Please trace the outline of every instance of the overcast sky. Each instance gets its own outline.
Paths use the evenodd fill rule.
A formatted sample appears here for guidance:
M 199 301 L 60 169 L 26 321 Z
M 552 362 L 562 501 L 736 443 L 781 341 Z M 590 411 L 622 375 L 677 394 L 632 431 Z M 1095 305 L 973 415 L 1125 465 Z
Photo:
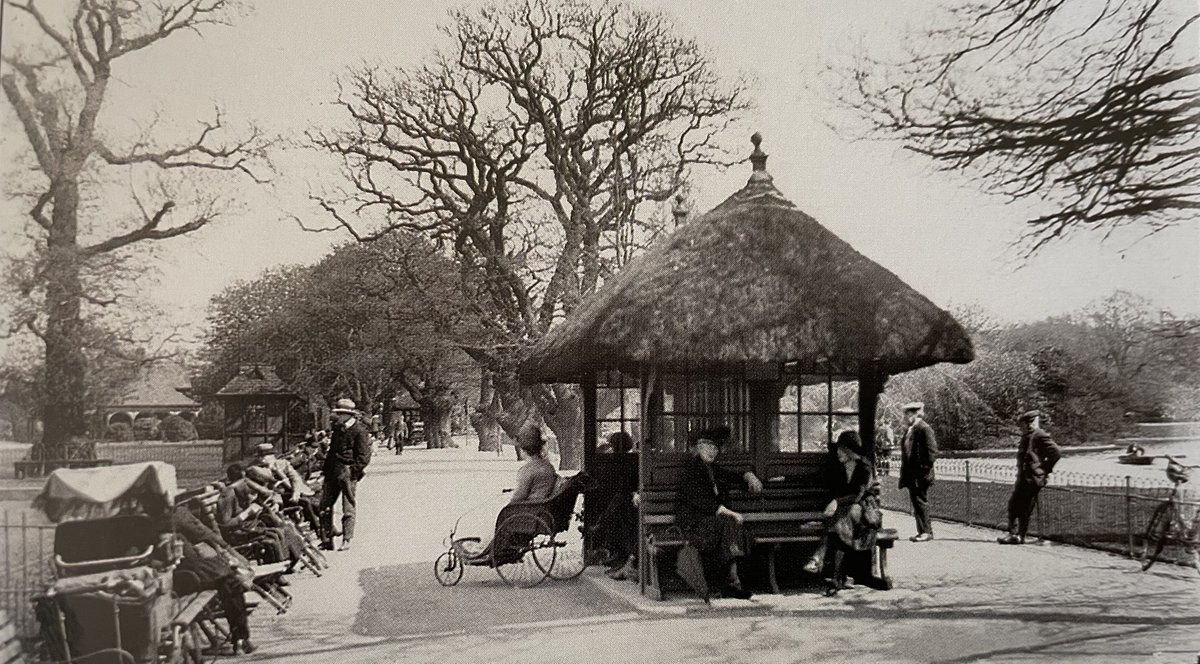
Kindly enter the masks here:
M 675 17 L 680 30 L 706 45 L 719 69 L 731 76 L 744 74 L 756 80 L 750 96 L 756 105 L 739 132 L 725 139 L 750 153 L 749 132 L 760 130 L 776 186 L 804 211 L 940 305 L 976 302 L 1005 320 L 1027 320 L 1070 311 L 1120 288 L 1136 292 L 1177 313 L 1200 315 L 1200 224 L 1193 223 L 1146 238 L 1135 232 L 1115 235 L 1103 243 L 1097 235 L 1080 235 L 1051 246 L 1026 263 L 1019 262 L 1009 245 L 1022 231 L 1023 210 L 980 194 L 967 180 L 932 171 L 927 162 L 886 143 L 846 143 L 823 125 L 832 111 L 811 82 L 824 61 L 844 55 L 856 40 L 879 45 L 893 44 L 909 23 L 922 23 L 913 3 L 876 2 L 704 1 L 643 0 Z M 233 119 L 252 120 L 270 131 L 291 136 L 332 116 L 333 78 L 348 66 L 367 61 L 414 65 L 440 41 L 436 27 L 450 4 L 402 0 L 261 0 L 233 26 L 209 28 L 201 38 L 186 34 L 166 41 L 120 70 L 105 122 L 118 124 L 159 112 L 166 121 L 183 128 L 219 103 Z M 324 222 L 306 200 L 307 190 L 331 178 L 329 165 L 309 155 L 283 153 L 275 160 L 279 171 L 271 188 L 241 187 L 242 209 L 194 235 L 162 245 L 159 283 L 145 282 L 148 295 L 170 306 L 172 319 L 201 324 L 208 299 L 235 280 L 250 278 L 274 264 L 316 261 L 342 236 L 305 233 L 288 217 L 294 214 L 319 224 Z M 692 205 L 702 212 L 745 184 L 750 167 L 738 166 L 725 173 L 698 173 Z M 8 165 L 25 145 L 9 109 L 5 106 L 0 141 L 0 163 Z M 3 48 L 14 48 L 29 36 L 8 8 Z M 11 242 L 21 208 L 4 204 L 4 231 Z M 66 0 L 42 0 L 41 4 L 65 9 Z

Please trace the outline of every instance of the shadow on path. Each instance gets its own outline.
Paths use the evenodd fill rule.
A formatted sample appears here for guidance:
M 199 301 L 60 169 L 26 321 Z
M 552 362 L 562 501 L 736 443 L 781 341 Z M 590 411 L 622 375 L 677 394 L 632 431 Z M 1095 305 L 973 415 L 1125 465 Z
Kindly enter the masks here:
M 364 592 L 352 631 L 361 636 L 394 638 L 422 634 L 483 630 L 504 625 L 590 618 L 627 612 L 629 608 L 623 603 L 604 596 L 583 580 L 563 581 L 548 580 L 533 588 L 513 588 L 504 583 L 494 570 L 484 567 L 467 567 L 460 583 L 453 587 L 441 587 L 433 577 L 432 563 L 414 563 L 362 570 L 358 580 Z

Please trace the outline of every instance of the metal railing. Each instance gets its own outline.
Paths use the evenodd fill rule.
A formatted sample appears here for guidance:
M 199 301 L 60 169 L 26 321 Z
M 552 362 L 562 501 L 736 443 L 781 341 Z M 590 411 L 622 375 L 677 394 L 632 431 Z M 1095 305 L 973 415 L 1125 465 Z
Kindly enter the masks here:
M 1172 486 L 1168 481 L 1124 476 L 1064 471 L 1052 473 L 1047 486 L 1041 489 L 1029 533 L 1039 538 L 1133 556 L 1139 555 L 1144 532 L 1154 511 L 1170 494 Z M 1002 530 L 1007 528 L 1007 506 L 1016 477 L 1015 465 L 968 459 L 939 459 L 935 465 L 936 480 L 928 492 L 930 515 L 935 518 Z M 887 476 L 881 478 L 883 505 L 889 509 L 912 512 L 907 490 L 898 489 L 899 464 L 893 464 Z M 1181 491 L 1176 501 L 1191 516 L 1200 506 L 1195 494 Z M 1164 558 L 1185 562 L 1182 547 L 1163 551 Z
M 53 579 L 50 561 L 53 551 L 54 526 L 37 521 L 35 516 L 25 511 L 13 512 L 4 510 L 0 514 L 0 558 L 3 562 L 0 566 L 0 607 L 13 621 L 19 634 L 23 637 L 33 636 L 37 629 L 37 623 L 32 604 L 33 597 L 44 592 Z

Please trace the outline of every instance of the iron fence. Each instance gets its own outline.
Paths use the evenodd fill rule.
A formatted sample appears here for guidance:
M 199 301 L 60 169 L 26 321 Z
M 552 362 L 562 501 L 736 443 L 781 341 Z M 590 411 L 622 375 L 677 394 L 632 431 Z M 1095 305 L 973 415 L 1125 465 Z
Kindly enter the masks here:
M 0 571 L 0 607 L 13 621 L 19 634 L 23 637 L 31 636 L 38 630 L 32 604 L 32 597 L 44 592 L 53 579 L 50 560 L 53 550 L 54 526 L 43 522 L 39 522 L 37 515 L 27 511 L 1 511 L 0 516 L 0 557 L 3 561 Z
M 224 476 L 222 460 L 222 442 L 206 440 L 173 443 L 146 441 L 122 443 L 107 442 L 96 444 L 96 453 L 98 458 L 112 459 L 114 464 L 123 464 L 150 461 L 162 461 L 175 466 L 177 480 L 181 488 L 194 488 L 205 483 Z
M 1041 490 L 1030 528 L 1032 534 L 1040 538 L 1132 556 L 1139 556 L 1144 532 L 1154 511 L 1170 494 L 1173 486 L 1167 481 L 1111 475 L 1067 472 L 1052 472 L 1047 486 Z M 1007 506 L 1016 477 L 1015 465 L 967 459 L 940 459 L 935 464 L 936 480 L 928 492 L 930 515 L 935 518 L 1003 530 L 1007 528 Z M 881 480 L 883 505 L 887 508 L 912 513 L 908 492 L 897 487 L 899 470 L 897 465 Z M 1177 500 L 1190 519 L 1200 505 L 1195 494 L 1181 491 Z M 1163 553 L 1164 559 L 1185 562 L 1183 547 L 1168 547 Z

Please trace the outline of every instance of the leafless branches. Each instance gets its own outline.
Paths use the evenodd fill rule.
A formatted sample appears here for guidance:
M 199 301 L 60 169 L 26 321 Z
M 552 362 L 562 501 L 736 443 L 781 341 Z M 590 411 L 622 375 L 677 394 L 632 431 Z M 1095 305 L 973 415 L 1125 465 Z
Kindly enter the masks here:
M 446 31 L 451 47 L 414 70 L 363 67 L 343 78 L 339 101 L 353 124 L 349 130 L 313 132 L 313 143 L 343 158 L 348 187 L 343 197 L 320 196 L 319 204 L 337 224 L 362 241 L 372 241 L 395 227 L 420 232 L 452 248 L 462 267 L 476 276 L 482 308 L 492 313 L 510 343 L 539 337 L 558 313 L 572 309 L 582 294 L 594 289 L 630 226 L 644 223 L 645 203 L 666 201 L 681 187 L 690 166 L 724 163 L 725 157 L 713 138 L 746 107 L 741 86 L 722 86 L 696 43 L 678 36 L 666 18 L 619 4 L 530 0 L 453 13 Z M 387 222 L 364 231 L 362 217 L 378 212 Z
M 7 0 L 40 40 L 6 60 L 0 87 L 19 120 L 45 187 L 32 193 L 31 227 L 41 235 L 29 263 L 42 310 L 22 321 L 45 345 L 46 400 L 43 404 L 46 444 L 54 445 L 83 433 L 88 357 L 84 350 L 88 333 L 83 305 L 104 309 L 115 303 L 115 289 L 97 286 L 91 276 L 114 265 L 111 256 L 139 243 L 181 236 L 205 226 L 217 216 L 216 195 L 192 205 L 178 199 L 166 186 L 142 192 L 131 186 L 136 213 L 131 226 L 110 230 L 107 223 L 122 218 L 119 210 L 84 204 L 96 182 L 85 175 L 97 169 L 122 169 L 155 178 L 167 173 L 233 173 L 261 184 L 270 165 L 265 158 L 269 140 L 253 127 L 244 136 L 231 138 L 219 110 L 179 145 L 162 145 L 148 137 L 120 147 L 98 126 L 110 83 L 123 57 L 154 46 L 176 34 L 226 22 L 236 0 L 78 0 L 65 24 L 35 0 Z M 31 57 L 34 49 L 50 53 L 49 57 Z
M 940 170 L 967 172 L 987 191 L 1010 199 L 1042 201 L 1046 211 L 1028 220 L 1029 230 L 1021 240 L 1028 255 L 1075 230 L 1092 229 L 1107 235 L 1120 226 L 1135 225 L 1150 233 L 1193 219 L 1200 204 L 1197 128 L 1200 124 L 1199 67 L 1185 44 L 1195 44 L 1198 14 L 1173 14 L 1178 8 L 1158 0 L 1108 0 L 1102 3 L 1068 3 L 1061 0 L 995 0 L 987 4 L 959 6 L 948 10 L 949 22 L 918 36 L 908 59 L 894 63 L 866 54 L 842 73 L 840 100 L 863 118 L 870 136 L 900 139 L 908 149 L 930 157 Z

